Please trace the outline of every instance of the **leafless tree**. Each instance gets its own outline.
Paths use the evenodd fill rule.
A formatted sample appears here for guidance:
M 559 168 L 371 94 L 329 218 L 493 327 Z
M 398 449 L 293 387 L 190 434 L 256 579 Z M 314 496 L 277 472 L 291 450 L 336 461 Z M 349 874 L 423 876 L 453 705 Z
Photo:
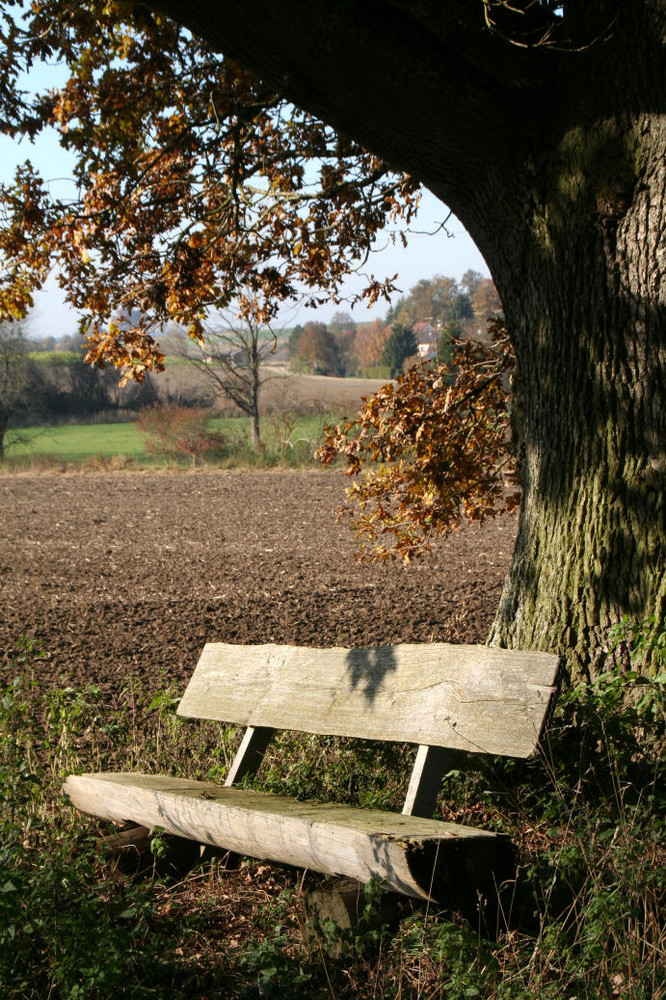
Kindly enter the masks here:
M 260 450 L 264 448 L 260 426 L 260 396 L 262 387 L 271 376 L 266 373 L 266 363 L 277 346 L 277 338 L 271 329 L 257 325 L 251 317 L 241 319 L 225 316 L 218 326 L 207 333 L 201 344 L 189 347 L 182 355 L 212 382 L 215 395 L 233 403 L 250 418 L 253 448 Z

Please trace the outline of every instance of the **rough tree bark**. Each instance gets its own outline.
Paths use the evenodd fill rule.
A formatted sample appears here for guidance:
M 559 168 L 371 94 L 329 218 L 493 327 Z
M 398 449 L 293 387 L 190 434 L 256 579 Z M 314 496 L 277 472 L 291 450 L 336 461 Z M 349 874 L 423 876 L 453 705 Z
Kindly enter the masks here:
M 482 0 L 369 0 L 363 2 L 198 0 L 163 0 L 158 6 L 198 31 L 225 54 L 258 73 L 288 96 L 418 178 L 455 211 L 483 253 L 500 293 L 517 353 L 516 427 L 524 491 L 517 545 L 490 640 L 498 644 L 566 652 L 573 671 L 586 671 L 607 625 L 626 614 L 663 619 L 666 594 L 664 486 L 666 319 L 666 119 L 665 0 L 567 0 L 554 15 L 552 3 L 483 4 Z
M 522 252 L 489 256 L 502 292 L 518 355 L 519 438 L 524 493 L 516 548 L 492 634 L 499 643 L 567 649 L 576 654 L 571 662 L 586 665 L 586 654 L 597 647 L 601 632 L 624 615 L 664 619 L 666 593 L 664 487 L 666 332 L 664 252 L 666 172 L 666 121 L 649 115 L 627 119 L 620 135 L 615 121 L 570 129 L 539 169 L 550 175 L 547 196 L 537 201 L 538 184 L 532 187 L 533 224 L 522 228 Z

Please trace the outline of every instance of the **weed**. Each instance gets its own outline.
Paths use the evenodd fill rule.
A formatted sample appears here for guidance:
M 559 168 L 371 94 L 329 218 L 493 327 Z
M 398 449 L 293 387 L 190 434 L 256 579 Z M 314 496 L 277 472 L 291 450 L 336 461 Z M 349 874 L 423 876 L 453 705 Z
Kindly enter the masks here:
M 88 822 L 67 809 L 60 790 L 62 775 L 91 766 L 91 757 L 107 758 L 113 751 L 98 722 L 103 717 L 100 690 L 93 686 L 42 691 L 35 677 L 42 652 L 30 641 L 22 641 L 0 677 L 0 980 L 2 996 L 12 1000 L 36 1000 L 47 996 L 55 1000 L 93 1000 L 120 996 L 170 998 L 188 998 L 208 976 L 177 958 L 190 934 L 196 933 L 199 917 L 186 915 L 178 921 L 157 910 L 153 885 L 108 879 Z M 124 734 L 132 728 L 129 720 L 117 719 L 106 730 Z M 168 694 L 158 701 L 168 703 Z
M 289 795 L 301 799 L 335 801 L 370 808 L 400 808 L 405 791 L 404 785 L 411 766 L 414 750 L 398 744 L 380 744 L 351 738 L 283 733 L 278 736 L 268 753 L 258 778 L 262 789 Z

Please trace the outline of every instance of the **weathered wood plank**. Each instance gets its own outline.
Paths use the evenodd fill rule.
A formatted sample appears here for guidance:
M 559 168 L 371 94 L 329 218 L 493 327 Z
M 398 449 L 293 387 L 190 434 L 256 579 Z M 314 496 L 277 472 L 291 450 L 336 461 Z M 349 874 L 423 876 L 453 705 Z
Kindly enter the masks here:
M 206 646 L 178 709 L 179 715 L 225 721 L 250 726 L 300 730 L 306 732 L 443 746 L 475 752 L 523 757 L 533 752 L 542 729 L 558 665 L 557 656 L 539 652 L 518 652 L 482 646 L 431 644 L 359 649 L 314 649 L 272 645 L 244 646 L 212 642 Z
M 403 808 L 403 814 L 425 817 L 432 817 L 444 774 L 455 767 L 457 760 L 464 755 L 459 751 L 446 748 L 421 745 L 418 749 Z
M 259 769 L 275 731 L 269 728 L 249 727 L 246 731 L 226 778 L 224 784 L 230 787 L 238 783 L 244 778 L 254 776 Z
M 465 884 L 476 884 L 506 877 L 511 862 L 505 837 L 455 824 L 373 810 L 363 810 L 342 805 L 314 804 L 285 797 L 177 778 L 139 774 L 98 773 L 68 777 L 64 789 L 73 805 L 82 811 L 113 820 L 131 820 L 147 827 L 159 826 L 166 832 L 247 855 L 315 870 L 332 875 L 343 875 L 365 882 L 372 878 L 384 879 L 392 889 L 417 898 L 436 898 L 464 873 Z

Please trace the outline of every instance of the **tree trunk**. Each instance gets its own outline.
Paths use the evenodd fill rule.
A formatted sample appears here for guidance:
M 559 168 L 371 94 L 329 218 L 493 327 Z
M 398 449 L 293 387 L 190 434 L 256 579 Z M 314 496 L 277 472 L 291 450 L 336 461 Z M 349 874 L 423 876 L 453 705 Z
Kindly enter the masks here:
M 510 647 L 551 649 L 566 654 L 570 671 L 596 673 L 602 662 L 606 628 L 626 616 L 664 621 L 666 590 L 666 525 L 664 497 L 666 422 L 666 291 L 663 234 L 666 228 L 666 120 L 647 115 L 631 123 L 597 125 L 571 130 L 536 168 L 531 191 L 524 191 L 523 204 L 533 204 L 532 216 L 518 229 L 509 225 L 500 244 L 486 252 L 501 295 L 517 352 L 515 423 L 523 491 L 517 542 L 490 641 Z
M 515 553 L 491 637 L 492 643 L 565 652 L 574 673 L 595 669 L 607 626 L 625 615 L 663 619 L 666 591 L 664 502 L 666 253 L 663 244 L 665 202 L 666 8 L 662 0 L 566 0 L 561 7 L 518 0 L 513 4 L 454 1 L 368 0 L 363 4 L 331 4 L 321 0 L 253 0 L 250 6 L 230 0 L 160 0 L 160 4 L 292 99 L 396 165 L 409 171 L 451 208 L 477 242 L 500 292 L 517 354 L 517 403 L 515 416 L 524 493 Z
M 251 424 L 252 444 L 256 451 L 261 452 L 264 448 L 260 430 L 260 405 L 259 401 L 261 386 L 261 367 L 262 359 L 256 334 L 253 335 L 250 360 L 251 370 L 250 374 L 251 380 L 250 392 L 251 402 Z
M 252 444 L 255 450 L 262 451 L 264 447 L 260 431 L 260 417 L 258 409 L 255 409 L 251 416 L 251 428 Z

